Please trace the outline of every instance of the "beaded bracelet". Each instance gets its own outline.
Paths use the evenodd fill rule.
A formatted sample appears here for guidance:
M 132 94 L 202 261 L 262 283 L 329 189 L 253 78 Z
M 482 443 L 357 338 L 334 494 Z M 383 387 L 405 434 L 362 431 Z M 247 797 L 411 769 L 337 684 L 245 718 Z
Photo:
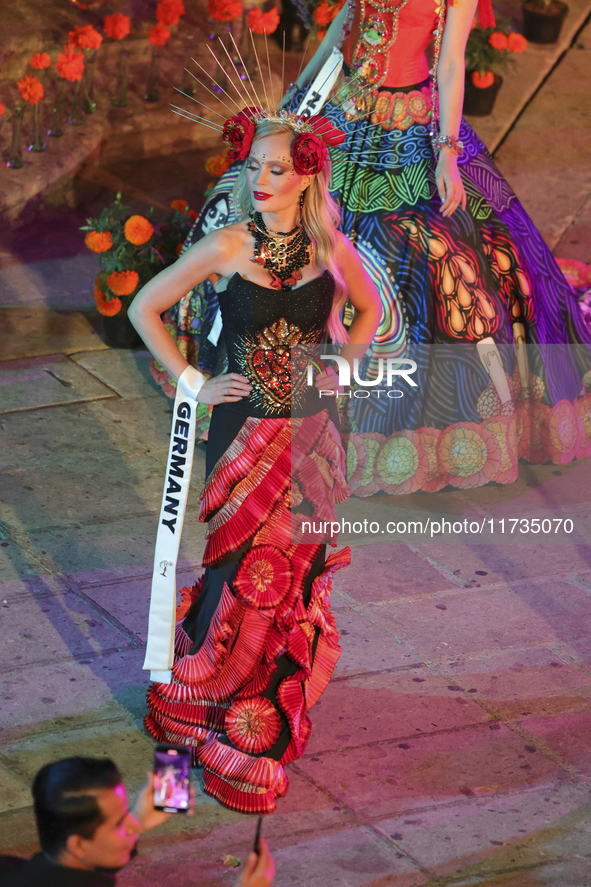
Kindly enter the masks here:
M 433 148 L 436 154 L 439 154 L 442 147 L 447 146 L 453 152 L 458 155 L 462 155 L 464 148 L 463 142 L 457 136 L 449 136 L 439 134 L 433 141 Z

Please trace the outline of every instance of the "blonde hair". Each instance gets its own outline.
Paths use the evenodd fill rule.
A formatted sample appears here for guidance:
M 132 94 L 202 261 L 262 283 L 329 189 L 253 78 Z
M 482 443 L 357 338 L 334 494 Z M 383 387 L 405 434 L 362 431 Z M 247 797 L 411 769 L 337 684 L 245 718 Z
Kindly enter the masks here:
M 336 258 L 338 240 L 337 233 L 341 213 L 340 208 L 330 195 L 328 188 L 331 172 L 331 163 L 327 160 L 319 174 L 313 176 L 305 194 L 305 198 L 302 209 L 302 221 L 311 241 L 311 262 L 320 268 L 328 270 L 334 278 L 335 288 L 332 307 L 327 326 L 332 341 L 336 343 L 344 343 L 348 341 L 348 334 L 341 320 L 341 312 L 347 298 L 347 289 Z M 233 197 L 236 208 L 246 217 L 253 209 L 251 195 L 247 182 L 245 161 L 235 184 Z M 269 135 L 289 133 L 295 137 L 294 129 L 288 124 L 271 122 L 264 122 L 257 125 L 253 141 Z

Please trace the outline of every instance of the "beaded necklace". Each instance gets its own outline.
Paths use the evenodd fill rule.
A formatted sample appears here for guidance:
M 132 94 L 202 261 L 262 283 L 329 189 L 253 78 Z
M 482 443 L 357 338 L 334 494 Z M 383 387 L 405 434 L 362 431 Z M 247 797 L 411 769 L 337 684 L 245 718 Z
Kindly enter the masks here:
M 246 224 L 255 241 L 253 254 L 250 261 L 265 267 L 271 275 L 271 288 L 289 291 L 303 278 L 300 269 L 309 264 L 310 258 L 308 250 L 311 241 L 304 227 L 299 223 L 289 232 L 272 232 L 267 229 L 261 213 L 255 212 L 251 214 L 251 221 Z

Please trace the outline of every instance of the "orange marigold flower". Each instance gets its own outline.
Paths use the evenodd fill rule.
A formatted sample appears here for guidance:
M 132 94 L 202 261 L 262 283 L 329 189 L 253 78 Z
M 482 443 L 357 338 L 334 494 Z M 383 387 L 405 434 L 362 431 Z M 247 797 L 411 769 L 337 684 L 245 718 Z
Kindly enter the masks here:
M 92 25 L 88 24 L 83 26 L 78 26 L 68 33 L 68 37 L 69 43 L 81 49 L 98 49 L 103 41 L 103 37 Z
M 197 220 L 199 214 L 195 211 L 190 209 L 188 213 L 189 217 L 193 222 Z M 591 274 L 590 276 L 590 282 L 591 280 Z
M 36 76 L 28 75 L 16 83 L 23 99 L 33 105 L 38 103 L 44 97 L 44 87 Z
M 498 50 L 502 50 L 507 49 L 508 44 L 508 40 L 507 35 L 500 32 L 493 32 L 488 39 L 488 43 L 494 48 Z
M 472 73 L 471 79 L 474 86 L 481 89 L 487 88 L 493 85 L 495 80 L 494 75 L 491 71 L 486 72 L 482 76 L 477 70 Z
M 176 254 L 177 258 L 179 257 L 183 246 L 183 242 L 182 241 L 178 243 L 176 249 Z
M 130 32 L 130 18 L 119 12 L 105 16 L 104 27 L 106 36 L 116 40 L 121 40 L 127 36 Z
M 64 52 L 59 55 L 56 64 L 57 70 L 61 77 L 72 82 L 76 82 L 81 80 L 84 72 L 84 55 L 74 46 L 70 44 L 64 46 Z
M 104 316 L 113 316 L 121 311 L 122 305 L 121 300 L 116 297 L 107 300 L 104 292 L 99 288 L 95 288 L 94 293 L 96 302 L 96 306 L 99 313 Z
M 173 200 L 171 203 L 171 207 L 173 210 L 181 212 L 182 214 L 186 214 L 189 209 L 189 205 L 187 201 L 181 200 Z
M 45 52 L 40 52 L 33 55 L 30 60 L 30 64 L 34 69 L 41 70 L 48 68 L 51 64 L 51 60 L 49 54 Z
M 220 22 L 230 21 L 240 17 L 243 11 L 243 5 L 241 0 L 208 0 L 207 12 L 209 17 Z
M 205 164 L 205 168 L 208 174 L 215 177 L 220 177 L 229 169 L 231 162 L 226 154 L 219 154 L 208 158 Z
M 280 18 L 277 8 L 273 8 L 264 14 L 257 6 L 250 10 L 248 20 L 248 25 L 252 32 L 258 34 L 265 34 L 269 35 L 275 32 L 279 24 Z
M 324 28 L 333 21 L 343 5 L 343 1 L 332 4 L 327 1 L 329 0 L 322 0 L 322 1 L 315 10 L 312 17 L 317 24 Z
M 161 23 L 156 23 L 150 30 L 148 34 L 148 38 L 152 45 L 159 47 L 164 46 L 167 41 L 170 37 L 171 33 L 169 29 Z
M 107 276 L 106 282 L 110 290 L 117 296 L 124 296 L 131 295 L 137 288 L 139 281 L 139 276 L 136 271 L 130 270 L 119 272 L 114 272 Z
M 527 45 L 527 41 L 525 37 L 521 34 L 515 32 L 511 32 L 508 36 L 508 49 L 513 52 L 522 53 L 526 49 Z
M 132 215 L 126 222 L 124 228 L 124 236 L 129 242 L 137 246 L 145 244 L 151 237 L 154 231 L 152 224 L 144 217 L 140 215 Z
M 159 0 L 156 9 L 156 19 L 163 25 L 168 27 L 173 26 L 178 24 L 181 16 L 185 14 L 185 9 L 182 0 Z
M 108 251 L 113 245 L 112 236 L 110 232 L 106 232 L 88 231 L 85 237 L 85 244 L 92 252 L 101 253 Z
M 4 103 L 3 105 L 0 101 L 0 117 L 4 114 L 5 108 Z

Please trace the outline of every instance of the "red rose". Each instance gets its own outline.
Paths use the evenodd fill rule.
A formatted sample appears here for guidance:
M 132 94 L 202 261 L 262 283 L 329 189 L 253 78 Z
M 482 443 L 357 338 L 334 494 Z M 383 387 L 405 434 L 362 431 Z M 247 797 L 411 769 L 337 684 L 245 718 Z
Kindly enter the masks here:
M 296 139 L 292 148 L 292 155 L 295 171 L 300 175 L 313 175 L 319 173 L 322 169 L 328 157 L 328 151 L 325 144 L 319 137 L 312 133 L 302 133 Z
M 489 37 L 488 42 L 494 49 L 501 50 L 507 49 L 508 43 L 508 39 L 506 35 L 500 32 L 493 32 Z
M 508 49 L 514 52 L 521 53 L 525 50 L 527 45 L 527 41 L 525 37 L 521 34 L 513 32 L 508 35 Z
M 250 151 L 255 132 L 255 125 L 252 119 L 244 114 L 241 113 L 228 119 L 225 123 L 223 129 L 223 141 L 229 148 L 228 155 L 229 159 L 233 162 L 237 160 L 241 161 L 245 160 Z

